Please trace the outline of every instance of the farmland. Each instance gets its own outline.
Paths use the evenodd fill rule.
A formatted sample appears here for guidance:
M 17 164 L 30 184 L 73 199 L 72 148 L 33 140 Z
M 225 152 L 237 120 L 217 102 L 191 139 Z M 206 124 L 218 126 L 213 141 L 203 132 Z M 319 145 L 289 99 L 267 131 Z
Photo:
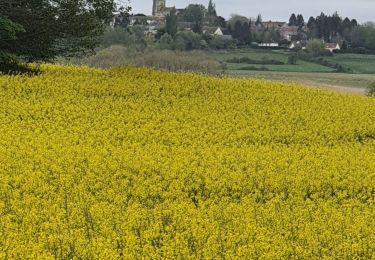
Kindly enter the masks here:
M 353 54 L 336 54 L 332 57 L 324 57 L 328 62 L 336 63 L 349 69 L 351 73 L 336 73 L 335 69 L 311 62 L 300 60 L 294 65 L 288 64 L 288 56 L 290 53 L 285 51 L 275 50 L 238 49 L 230 51 L 212 51 L 208 52 L 209 56 L 225 63 L 227 68 L 227 75 L 237 77 L 246 77 L 279 81 L 283 81 L 295 83 L 301 83 L 306 85 L 323 87 L 347 92 L 362 93 L 371 83 L 375 81 L 375 55 Z M 234 58 L 245 58 L 243 57 L 259 61 L 272 60 L 282 62 L 282 65 L 260 64 L 234 63 L 227 62 Z
M 252 79 L 221 78 L 185 73 L 173 73 L 133 67 L 104 70 L 71 66 L 43 65 L 41 75 L 0 76 L 0 258 L 11 259 L 39 258 L 44 259 L 190 259 L 297 258 L 306 259 L 327 258 L 372 259 L 375 255 L 375 99 L 308 88 L 301 85 Z

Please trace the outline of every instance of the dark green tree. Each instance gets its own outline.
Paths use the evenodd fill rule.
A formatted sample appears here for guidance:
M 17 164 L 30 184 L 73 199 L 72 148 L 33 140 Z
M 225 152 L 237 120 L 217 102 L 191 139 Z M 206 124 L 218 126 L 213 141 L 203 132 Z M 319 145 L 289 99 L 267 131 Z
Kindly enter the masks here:
M 18 33 L 24 32 L 24 30 L 22 26 L 13 22 L 9 19 L 5 17 L 1 16 L 0 17 L 0 45 L 4 46 L 6 43 L 15 40 Z M 12 53 L 7 50 L 7 48 L 4 48 L 0 49 L 0 64 L 3 63 L 11 63 L 16 61 L 17 57 Z
M 352 29 L 353 28 L 358 26 L 358 23 L 356 19 L 352 19 L 351 22 Z
M 328 24 L 330 32 L 330 40 L 331 40 L 336 36 L 337 36 L 340 30 L 341 24 L 342 24 L 342 20 L 338 13 L 336 11 L 333 15 L 328 18 Z
M 293 13 L 290 18 L 289 20 L 289 24 L 287 25 L 292 26 L 297 26 L 297 18 L 295 14 Z
M 166 17 L 166 33 L 174 37 L 176 35 L 177 31 L 177 18 L 176 9 L 174 8 L 173 7 L 171 11 Z
M 309 40 L 307 43 L 306 49 L 312 56 L 316 57 L 320 56 L 325 52 L 324 45 L 319 39 L 312 39 L 314 40 Z
M 292 65 L 296 65 L 298 60 L 298 56 L 297 53 L 293 52 L 295 53 L 291 53 L 288 57 L 288 64 Z
M 258 14 L 255 24 L 256 26 L 261 27 L 263 26 L 262 19 L 262 18 L 261 14 Z
M 118 13 L 114 18 L 114 22 L 113 27 L 117 27 L 128 28 L 128 27 L 130 23 L 130 15 L 131 7 L 127 5 L 126 6 L 122 6 L 119 8 L 118 9 Z M 134 16 L 146 16 L 142 14 L 141 14 L 137 14 Z
M 302 14 L 298 14 L 300 15 L 297 15 L 296 22 L 296 26 L 299 26 L 297 27 L 302 28 L 305 24 L 304 18 Z
M 235 25 L 239 20 L 240 24 L 244 24 L 242 23 L 247 22 L 250 20 L 248 18 L 237 14 L 233 14 L 229 20 L 228 19 L 227 26 L 228 30 L 232 33 L 234 31 Z
M 208 17 L 215 17 L 217 16 L 216 7 L 214 3 L 213 4 L 212 0 L 209 0 L 208 8 L 207 9 L 207 13 Z
M 238 41 L 241 37 L 242 31 L 242 25 L 241 21 L 237 20 L 235 23 L 232 33 L 232 35 L 234 39 L 238 39 Z
M 342 22 L 339 29 L 340 34 L 342 35 L 347 32 L 351 31 L 352 27 L 350 19 L 347 16 Z
M 182 13 L 182 17 L 183 21 L 193 23 L 193 31 L 196 33 L 201 33 L 202 31 L 203 23 L 207 13 L 205 6 L 198 4 L 190 4 L 189 6 L 184 9 Z
M 227 23 L 224 17 L 218 16 L 217 16 L 215 20 L 214 26 L 222 27 L 223 28 L 227 27 Z
M 246 21 L 242 22 L 241 20 L 237 20 L 232 31 L 232 34 L 233 38 L 237 40 L 240 45 L 243 45 L 250 44 L 252 40 L 251 30 L 250 29 L 251 23 L 250 23 Z
M 375 28 L 371 26 L 367 26 L 363 25 L 365 26 L 357 26 L 353 28 L 351 33 L 350 36 L 350 41 L 352 46 L 355 47 L 363 47 L 368 49 L 375 50 Z
M 307 24 L 307 28 L 311 30 L 312 29 L 314 28 L 315 24 L 315 18 L 314 17 L 310 17 Z
M 310 17 L 306 25 L 308 29 L 308 38 L 316 38 L 318 37 L 316 21 L 314 17 Z
M 99 37 L 103 32 L 113 18 L 113 11 L 117 8 L 113 0 L 27 0 L 29 1 L 20 0 L 2 1 L 0 3 L 1 16 L 0 31 L 12 37 L 0 37 L 0 50 L 26 62 L 47 60 L 51 60 L 57 56 L 69 56 L 81 54 L 92 51 L 99 42 Z M 2 60 L 6 63 L 12 61 Z
M 316 38 L 324 39 L 325 41 L 329 41 L 330 37 L 329 20 L 327 15 L 326 15 L 322 12 L 316 19 Z
M 218 26 L 216 7 L 214 3 L 210 0 L 208 4 L 207 13 L 207 20 L 209 25 L 212 26 Z

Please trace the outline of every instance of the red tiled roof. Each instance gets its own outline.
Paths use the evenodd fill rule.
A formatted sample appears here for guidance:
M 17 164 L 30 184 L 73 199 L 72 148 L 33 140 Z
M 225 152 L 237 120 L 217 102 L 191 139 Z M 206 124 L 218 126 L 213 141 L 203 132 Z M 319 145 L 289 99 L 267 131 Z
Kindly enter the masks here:
M 326 49 L 336 49 L 337 45 L 337 43 L 325 43 L 324 45 Z
M 281 28 L 280 31 L 284 33 L 297 33 L 298 31 L 298 27 L 294 26 L 285 26 Z

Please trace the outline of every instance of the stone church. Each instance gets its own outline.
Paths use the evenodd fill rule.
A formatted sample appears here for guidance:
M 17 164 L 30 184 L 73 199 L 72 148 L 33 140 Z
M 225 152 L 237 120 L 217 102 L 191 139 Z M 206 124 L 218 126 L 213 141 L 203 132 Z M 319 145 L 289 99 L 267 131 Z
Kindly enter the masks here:
M 166 0 L 153 0 L 153 3 L 152 16 L 159 19 L 163 19 L 165 18 L 167 14 L 169 14 L 173 7 L 166 7 Z

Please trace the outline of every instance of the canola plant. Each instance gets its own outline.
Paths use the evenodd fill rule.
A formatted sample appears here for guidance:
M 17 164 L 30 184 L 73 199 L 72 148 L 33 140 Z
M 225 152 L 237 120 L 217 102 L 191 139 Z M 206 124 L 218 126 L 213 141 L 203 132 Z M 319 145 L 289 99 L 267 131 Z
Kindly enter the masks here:
M 35 76 L 0 76 L 0 259 L 275 259 L 286 258 L 309 259 L 375 259 L 375 99 L 310 89 L 295 85 L 254 80 L 224 79 L 185 73 L 171 73 L 139 68 L 100 70 L 83 67 L 44 65 L 42 74 Z

